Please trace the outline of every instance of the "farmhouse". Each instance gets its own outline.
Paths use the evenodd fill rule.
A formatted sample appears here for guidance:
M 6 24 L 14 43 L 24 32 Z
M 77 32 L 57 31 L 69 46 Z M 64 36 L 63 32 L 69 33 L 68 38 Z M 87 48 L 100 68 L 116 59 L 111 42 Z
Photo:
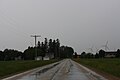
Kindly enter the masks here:
M 116 57 L 117 51 L 106 51 L 105 53 L 105 57 L 108 58 L 112 58 Z
M 46 60 L 49 60 L 54 58 L 54 53 L 46 53 L 45 57 L 42 59 Z

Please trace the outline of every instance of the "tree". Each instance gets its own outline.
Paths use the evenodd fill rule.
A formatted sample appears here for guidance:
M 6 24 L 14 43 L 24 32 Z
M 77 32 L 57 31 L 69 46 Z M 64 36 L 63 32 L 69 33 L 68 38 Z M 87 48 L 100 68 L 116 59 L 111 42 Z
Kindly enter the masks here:
M 47 38 L 45 38 L 44 45 L 45 53 L 49 52 L 48 51 L 48 43 Z
M 86 58 L 94 58 L 94 55 L 91 53 L 87 53 L 86 56 Z
M 72 58 L 73 57 L 74 49 L 71 47 L 66 47 L 68 56 L 68 58 Z
M 22 52 L 12 49 L 6 49 L 2 52 L 1 56 L 1 60 L 7 61 L 10 60 L 16 60 L 17 58 L 21 59 L 23 54 Z
M 65 46 L 61 46 L 60 49 L 60 58 L 72 58 L 73 57 L 74 49 L 71 47 Z
M 120 56 L 120 49 L 118 49 L 117 52 L 116 57 L 119 58 Z
M 24 59 L 27 60 L 34 60 L 35 58 L 35 46 L 34 48 L 32 47 L 27 47 L 29 48 L 25 50 L 24 53 Z
M 36 47 L 40 48 L 41 47 L 40 42 L 39 40 L 38 42 L 38 46 Z
M 3 61 L 4 59 L 4 55 L 2 51 L 0 51 L 0 61 Z
M 78 54 L 77 56 L 77 52 L 73 53 L 75 54 L 74 57 L 75 58 L 77 58 Z
M 82 52 L 80 56 L 81 58 L 85 58 L 86 56 L 86 52 Z
M 99 56 L 100 58 L 104 58 L 105 56 L 105 51 L 101 49 L 99 52 Z
M 53 52 L 53 48 L 52 44 L 53 46 L 52 39 L 50 39 L 49 42 L 49 47 L 48 52 L 51 53 Z
M 95 55 L 95 58 L 99 58 L 99 54 L 97 52 Z
M 53 40 L 53 44 L 52 42 L 53 46 L 52 44 L 53 49 L 54 50 L 52 50 L 54 54 L 54 58 L 57 58 L 56 46 L 56 40 Z
M 60 57 L 59 48 L 60 50 L 60 42 L 58 38 L 56 41 L 56 51 L 57 57 Z
M 46 49 L 44 43 L 42 41 L 41 46 L 40 50 L 41 48 L 40 56 L 42 56 L 42 60 L 43 60 L 43 56 L 44 57 L 46 53 Z

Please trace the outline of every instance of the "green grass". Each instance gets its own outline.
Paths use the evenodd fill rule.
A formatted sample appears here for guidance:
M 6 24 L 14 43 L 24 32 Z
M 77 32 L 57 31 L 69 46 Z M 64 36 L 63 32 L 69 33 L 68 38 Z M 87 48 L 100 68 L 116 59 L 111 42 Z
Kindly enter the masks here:
M 12 75 L 18 73 L 22 72 L 35 68 L 43 66 L 57 61 L 58 60 L 51 60 L 47 61 L 0 61 L 0 78 L 4 78 L 3 77 Z
M 97 69 L 101 71 L 106 72 L 115 76 L 120 77 L 120 59 L 80 59 L 78 60 L 78 59 L 74 61 L 77 61 L 79 63 L 84 65 L 90 67 Z

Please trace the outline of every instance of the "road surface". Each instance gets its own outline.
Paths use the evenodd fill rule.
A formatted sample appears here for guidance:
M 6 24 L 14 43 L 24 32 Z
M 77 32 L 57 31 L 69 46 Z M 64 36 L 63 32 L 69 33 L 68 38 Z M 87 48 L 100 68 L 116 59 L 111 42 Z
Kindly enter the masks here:
M 64 59 L 66 60 L 63 60 L 59 62 L 52 64 L 42 67 L 31 70 L 17 75 L 13 76 L 3 79 L 4 80 L 108 80 L 106 79 L 100 75 L 96 73 L 81 65 L 69 59 Z

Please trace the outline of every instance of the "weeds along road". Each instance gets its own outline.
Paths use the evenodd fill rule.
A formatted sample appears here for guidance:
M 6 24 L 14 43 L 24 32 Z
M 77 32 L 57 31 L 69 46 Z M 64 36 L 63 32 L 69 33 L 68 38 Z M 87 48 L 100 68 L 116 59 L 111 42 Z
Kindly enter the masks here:
M 103 77 L 90 70 L 83 66 L 75 62 L 70 59 L 66 59 L 64 60 L 63 60 L 59 62 L 48 65 L 43 67 L 37 68 L 33 70 L 28 71 L 17 75 L 13 76 L 3 79 L 4 80 L 108 80 Z

